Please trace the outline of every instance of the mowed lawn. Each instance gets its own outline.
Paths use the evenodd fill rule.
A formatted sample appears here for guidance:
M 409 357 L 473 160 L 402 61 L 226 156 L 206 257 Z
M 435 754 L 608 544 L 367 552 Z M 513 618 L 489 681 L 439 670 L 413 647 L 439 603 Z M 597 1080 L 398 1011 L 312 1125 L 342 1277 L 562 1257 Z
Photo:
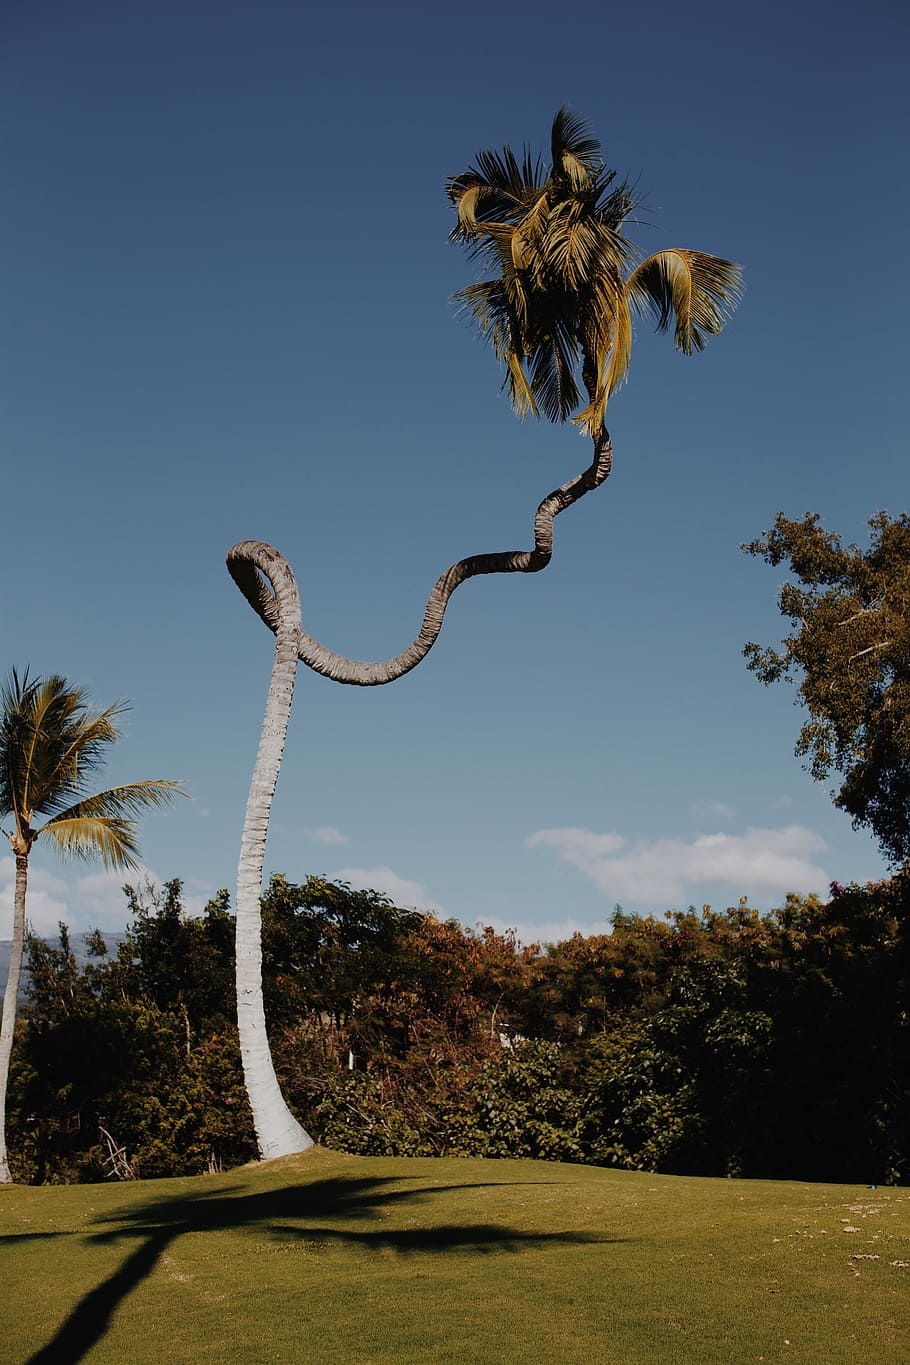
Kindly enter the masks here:
M 0 1188 L 2 1317 L 0 1359 L 10 1362 L 338 1362 L 682 1362 L 797 1361 L 910 1362 L 910 1190 L 668 1177 L 541 1162 L 362 1158 L 319 1151 L 215 1176 L 109 1185 Z

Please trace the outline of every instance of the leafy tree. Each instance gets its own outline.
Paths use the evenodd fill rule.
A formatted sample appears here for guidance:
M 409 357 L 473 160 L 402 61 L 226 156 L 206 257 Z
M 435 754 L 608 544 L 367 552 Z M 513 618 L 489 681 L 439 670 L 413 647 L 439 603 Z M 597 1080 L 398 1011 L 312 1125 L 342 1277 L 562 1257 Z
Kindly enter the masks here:
M 116 721 L 125 708 L 121 702 L 96 713 L 89 709 L 84 691 L 57 675 L 29 680 L 27 669 L 21 679 L 14 669 L 0 690 L 0 818 L 12 818 L 12 830 L 3 830 L 14 852 L 16 875 L 12 950 L 0 1029 L 0 1184 L 12 1181 L 6 1147 L 6 1096 L 25 936 L 26 901 L 29 854 L 38 837 L 52 844 L 62 856 L 100 857 L 105 866 L 116 868 L 136 866 L 136 814 L 169 801 L 179 789 L 174 781 L 152 780 L 122 785 L 94 795 L 85 795 L 87 779 L 102 764 L 106 748 L 120 737 Z M 33 821 L 40 816 L 47 817 L 37 828 Z
M 398 1010 L 396 999 L 414 977 L 417 963 L 409 938 L 423 918 L 416 912 L 397 908 L 386 896 L 371 890 L 356 890 L 345 884 L 311 876 L 300 886 L 279 875 L 273 876 L 262 900 L 264 969 L 267 1007 L 275 1028 L 307 1018 L 338 1029 L 369 1028 L 381 1015 L 394 1016 Z
M 581 1160 L 582 1150 L 578 1139 L 579 1099 L 566 1085 L 558 1044 L 543 1040 L 519 1039 L 512 1043 L 499 1055 L 486 1062 L 471 1088 L 472 1111 L 470 1117 L 471 1150 L 478 1155 L 493 1157 L 518 1157 L 559 1161 Z
M 775 566 L 786 563 L 797 581 L 787 581 L 779 591 L 779 609 L 792 628 L 779 650 L 748 643 L 744 650 L 749 669 L 766 685 L 782 679 L 797 683 L 799 700 L 808 712 L 795 747 L 815 779 L 824 780 L 833 770 L 843 778 L 834 803 L 850 815 L 855 826 L 869 826 L 888 858 L 897 865 L 910 859 L 910 518 L 905 513 L 893 519 L 882 511 L 870 520 L 871 535 L 868 549 L 843 545 L 839 535 L 825 530 L 815 514 L 793 521 L 779 514 L 772 529 L 743 549 Z
M 534 550 L 475 555 L 457 562 L 439 578 L 430 595 L 418 637 L 399 656 L 380 662 L 353 661 L 323 647 L 302 629 L 298 588 L 288 562 L 273 547 L 254 540 L 235 545 L 228 555 L 228 568 L 237 585 L 276 638 L 273 671 L 242 832 L 237 887 L 237 1003 L 242 1055 L 262 1157 L 303 1150 L 312 1142 L 283 1101 L 269 1050 L 262 993 L 260 901 L 267 829 L 287 731 L 298 660 L 337 682 L 368 687 L 392 682 L 419 664 L 437 639 L 450 596 L 461 583 L 478 574 L 540 571 L 551 561 L 553 518 L 606 479 L 612 467 L 612 444 L 604 423 L 606 403 L 628 370 L 632 311 L 651 310 L 662 330 L 674 320 L 676 345 L 685 352 L 701 348 L 709 335 L 719 332 L 740 291 L 740 271 L 732 262 L 680 248 L 656 254 L 629 271 L 634 253 L 619 231 L 635 205 L 628 186 L 613 187 L 614 173 L 603 168 L 599 145 L 578 118 L 563 108 L 555 117 L 552 134 L 552 166 L 546 172 L 526 154 L 521 167 L 511 150 L 480 153 L 477 166 L 450 180 L 446 190 L 459 218 L 451 237 L 496 266 L 499 278 L 463 289 L 460 297 L 508 370 L 506 382 L 518 412 L 535 411 L 561 422 L 578 407 L 577 364 L 589 402 L 575 419 L 592 438 L 595 454 L 590 467 L 545 498 L 536 512 Z
M 910 879 L 905 872 L 885 883 L 833 888 L 829 901 L 789 896 L 785 906 L 774 912 L 766 950 L 755 958 L 752 991 L 772 1022 L 772 1043 L 766 1066 L 752 1075 L 752 1097 L 759 1115 L 746 1173 L 761 1176 L 884 1183 L 905 1182 L 910 1172 Z
M 571 938 L 542 955 L 488 929 L 473 932 L 390 906 L 384 897 L 313 878 L 299 886 L 273 877 L 264 908 L 264 986 L 273 1023 L 275 1064 L 289 1102 L 321 1142 L 360 1154 L 531 1156 L 681 1173 L 901 1183 L 910 1173 L 910 872 L 879 885 L 832 889 L 830 900 L 794 897 L 766 916 L 743 904 L 722 913 L 686 911 L 647 921 L 617 912 L 612 935 Z M 58 948 L 30 938 L 28 994 L 11 1071 L 10 1123 L 17 1177 L 43 1181 L 105 1178 L 112 1171 L 100 1124 L 124 1150 L 120 1173 L 179 1175 L 249 1158 L 255 1149 L 231 1008 L 233 950 L 225 892 L 198 918 L 183 914 L 178 881 L 157 890 L 129 888 L 133 923 L 115 955 L 106 957 L 101 939 L 88 965 L 77 964 L 64 931 Z
M 869 1182 L 904 1181 L 910 1164 L 910 994 L 910 885 L 906 875 L 876 887 L 835 889 L 830 901 L 790 896 L 781 908 L 764 917 L 746 905 L 717 914 L 674 913 L 665 943 L 670 970 L 665 997 L 615 1015 L 613 1027 L 592 1037 L 577 1067 L 574 1085 L 584 1100 L 579 1137 L 586 1159 L 606 1164 L 679 1173 Z
M 468 933 L 454 921 L 445 922 L 394 906 L 383 895 L 312 877 L 300 886 L 275 875 L 263 899 L 263 977 L 276 1069 L 292 1108 L 323 1141 L 356 1152 L 393 1151 L 403 1155 L 461 1150 L 456 1131 L 472 1084 L 485 1061 L 501 1053 L 500 1031 L 512 1028 L 517 1004 L 530 981 L 531 953 L 518 950 L 514 940 L 491 929 Z
M 29 935 L 27 997 L 12 1083 L 10 1126 L 16 1137 L 15 1165 L 19 1177 L 44 1182 L 98 1180 L 128 1171 L 140 1176 L 191 1174 L 249 1159 L 255 1152 L 237 1045 L 233 993 L 233 928 L 223 892 L 197 917 L 186 916 L 181 905 L 181 884 L 175 878 L 159 890 L 149 883 L 124 888 L 133 919 L 125 937 L 111 956 L 100 936 L 89 939 L 90 959 L 84 966 L 77 963 L 63 925 L 59 948 Z M 112 1173 L 108 1140 L 122 1150 L 122 1168 Z
M 182 881 L 173 878 L 158 889 L 149 879 L 141 886 L 128 885 L 123 888 L 132 920 L 104 979 L 104 993 L 112 999 L 118 995 L 180 1016 L 194 1039 L 228 1027 L 235 1017 L 233 958 L 234 954 L 234 926 L 226 890 L 221 892 L 207 904 L 201 917 L 187 916 L 182 907 Z
M 561 1043 L 568 1056 L 583 1056 L 589 1038 L 615 1030 L 618 1018 L 652 1012 L 666 1002 L 669 980 L 680 946 L 679 935 L 667 921 L 627 913 L 618 908 L 612 917 L 612 933 L 585 937 L 576 933 L 571 939 L 546 946 L 544 955 L 535 961 L 532 984 L 518 1007 L 518 1030 L 525 1035 L 551 1038 Z

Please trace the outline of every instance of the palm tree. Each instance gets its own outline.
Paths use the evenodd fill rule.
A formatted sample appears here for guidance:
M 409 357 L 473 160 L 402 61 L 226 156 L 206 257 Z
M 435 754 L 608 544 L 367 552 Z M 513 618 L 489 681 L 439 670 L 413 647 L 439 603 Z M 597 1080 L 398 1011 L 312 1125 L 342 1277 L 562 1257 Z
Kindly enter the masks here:
M 506 385 L 519 416 L 532 412 L 562 422 L 580 405 L 579 374 L 589 402 L 573 419 L 594 441 L 592 465 L 542 500 L 534 522 L 534 549 L 476 555 L 457 562 L 440 577 L 429 596 L 421 628 L 412 644 L 396 657 L 380 662 L 353 661 L 326 648 L 302 630 L 298 589 L 291 568 L 276 549 L 260 541 L 236 544 L 228 554 L 228 570 L 248 601 L 276 637 L 275 661 L 243 831 L 237 889 L 237 976 L 238 1022 L 245 1075 L 261 1156 L 278 1156 L 306 1149 L 313 1141 L 285 1106 L 273 1068 L 266 1035 L 261 982 L 260 900 L 268 822 L 284 745 L 298 659 L 335 682 L 363 686 L 383 685 L 404 675 L 426 656 L 439 634 L 450 594 L 471 576 L 499 572 L 538 572 L 551 561 L 553 518 L 607 478 L 612 466 L 612 443 L 603 422 L 607 401 L 628 372 L 633 312 L 651 309 L 661 330 L 675 318 L 675 343 L 684 353 L 702 349 L 708 336 L 719 332 L 740 294 L 740 268 L 720 258 L 682 249 L 661 252 L 634 265 L 635 251 L 619 230 L 636 205 L 630 189 L 603 167 L 598 143 L 575 115 L 561 108 L 552 126 L 552 165 L 546 170 L 526 152 L 520 164 L 510 148 L 479 154 L 476 166 L 449 181 L 447 192 L 459 215 L 452 237 L 499 272 L 492 279 L 469 285 L 456 296 L 506 367 Z
M 650 312 L 662 332 L 675 320 L 675 346 L 686 354 L 702 349 L 708 336 L 718 333 L 739 298 L 742 274 L 736 265 L 718 257 L 686 249 L 664 250 L 635 264 L 637 252 L 621 230 L 637 206 L 631 187 L 604 166 L 600 145 L 579 117 L 564 107 L 556 114 L 551 131 L 551 166 L 525 152 L 520 163 L 511 147 L 479 153 L 475 166 L 449 181 L 447 192 L 459 218 L 451 238 L 467 246 L 469 253 L 494 269 L 494 278 L 466 286 L 455 295 L 506 367 L 505 384 L 519 416 L 541 412 L 553 421 L 565 421 L 579 405 L 578 369 L 589 403 L 573 420 L 596 439 L 602 428 L 607 401 L 629 372 L 633 312 Z
M 84 795 L 87 777 L 102 764 L 105 748 L 120 738 L 116 720 L 125 708 L 120 702 L 100 712 L 89 711 L 84 691 L 58 675 L 30 680 L 27 669 L 20 679 L 15 669 L 0 687 L 0 818 L 11 820 L 12 828 L 3 830 L 13 850 L 16 871 L 12 952 L 0 1026 L 0 1183 L 11 1183 L 6 1142 L 6 1097 L 24 945 L 29 854 L 37 838 L 53 844 L 62 856 L 100 857 L 105 866 L 118 869 L 136 867 L 137 848 L 134 817 L 144 810 L 168 802 L 180 788 L 174 781 L 155 780 L 123 785 L 92 795 Z M 33 822 L 39 816 L 47 818 L 37 828 Z

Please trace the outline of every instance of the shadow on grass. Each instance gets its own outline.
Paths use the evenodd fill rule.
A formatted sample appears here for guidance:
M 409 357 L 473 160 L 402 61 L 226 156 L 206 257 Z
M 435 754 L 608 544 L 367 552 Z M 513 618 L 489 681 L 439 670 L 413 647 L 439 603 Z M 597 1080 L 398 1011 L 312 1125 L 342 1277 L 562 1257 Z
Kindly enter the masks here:
M 31 1356 L 26 1365 L 73 1365 L 104 1337 L 115 1311 L 136 1286 L 149 1275 L 164 1252 L 178 1238 L 189 1233 L 247 1229 L 281 1240 L 391 1250 L 404 1254 L 450 1252 L 501 1253 L 534 1246 L 604 1243 L 619 1240 L 576 1232 L 531 1233 L 500 1225 L 435 1223 L 430 1216 L 424 1228 L 407 1230 L 369 1226 L 392 1209 L 428 1202 L 434 1196 L 462 1189 L 502 1188 L 504 1184 L 425 1185 L 401 1189 L 401 1178 L 329 1178 L 251 1194 L 234 1194 L 230 1188 L 208 1197 L 204 1194 L 146 1202 L 118 1218 L 103 1220 L 115 1226 L 86 1238 L 97 1245 L 136 1239 L 140 1242 L 114 1273 L 85 1295 L 48 1344 Z M 75 1234 L 36 1234 L 63 1237 Z M 522 1185 L 546 1182 L 508 1182 Z

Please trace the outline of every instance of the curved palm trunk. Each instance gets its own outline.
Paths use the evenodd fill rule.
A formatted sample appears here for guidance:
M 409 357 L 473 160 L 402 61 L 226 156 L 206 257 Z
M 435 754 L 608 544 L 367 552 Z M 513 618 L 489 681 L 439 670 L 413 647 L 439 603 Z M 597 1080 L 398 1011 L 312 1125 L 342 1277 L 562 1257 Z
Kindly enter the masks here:
M 9 1166 L 6 1138 L 6 1105 L 8 1081 L 24 947 L 28 854 L 19 850 L 14 843 L 16 871 L 12 950 L 3 1004 L 2 1024 L 0 1024 L 0 1184 L 13 1182 Z
M 300 621 L 299 597 L 292 572 L 277 553 L 262 545 L 249 561 L 271 581 L 279 614 L 274 662 L 257 756 L 251 783 L 242 835 L 237 881 L 236 914 L 236 985 L 238 1026 L 244 1074 L 261 1158 L 266 1159 L 306 1150 L 314 1142 L 287 1108 L 276 1078 L 266 1032 L 261 973 L 261 899 L 264 856 L 270 811 L 284 747 L 293 696 L 297 663 L 296 628 Z
M 449 599 L 457 587 L 471 577 L 484 574 L 514 572 L 535 573 L 546 567 L 552 556 L 552 527 L 555 516 L 605 481 L 612 469 L 612 443 L 605 428 L 594 441 L 595 459 L 583 473 L 561 486 L 540 503 L 535 518 L 535 548 L 531 551 L 505 551 L 472 556 L 456 562 L 436 582 L 429 597 L 420 631 L 411 645 L 399 655 L 384 661 L 367 662 L 350 659 L 326 648 L 302 630 L 298 616 L 294 628 L 299 659 L 315 671 L 338 682 L 359 686 L 383 685 L 404 675 L 419 664 L 438 638 Z M 246 541 L 234 546 L 226 559 L 231 576 L 258 615 L 276 635 L 282 626 L 282 605 L 276 593 L 270 592 L 260 572 L 259 555 L 274 556 L 273 562 L 281 564 L 293 582 L 293 574 L 283 557 L 272 547 L 256 541 Z
M 307 1149 L 313 1142 L 287 1109 L 277 1084 L 266 1035 L 261 979 L 261 898 L 263 865 L 270 810 L 284 748 L 298 658 L 315 671 L 343 683 L 361 686 L 383 685 L 405 675 L 423 659 L 437 639 L 449 599 L 459 584 L 476 575 L 501 572 L 536 573 L 547 566 L 552 555 L 552 527 L 555 516 L 606 480 L 612 468 L 612 444 L 605 428 L 594 441 L 595 458 L 585 471 L 553 492 L 539 505 L 535 519 L 535 543 L 533 551 L 510 551 L 471 556 L 456 563 L 437 580 L 428 600 L 421 629 L 413 643 L 398 656 L 378 663 L 352 660 L 325 648 L 302 630 L 299 596 L 292 569 L 276 549 L 260 541 L 246 541 L 233 546 L 226 559 L 230 574 L 256 612 L 276 636 L 275 660 L 259 749 L 248 801 L 238 870 L 236 972 L 238 1021 L 244 1070 L 261 1157 L 274 1157 Z

